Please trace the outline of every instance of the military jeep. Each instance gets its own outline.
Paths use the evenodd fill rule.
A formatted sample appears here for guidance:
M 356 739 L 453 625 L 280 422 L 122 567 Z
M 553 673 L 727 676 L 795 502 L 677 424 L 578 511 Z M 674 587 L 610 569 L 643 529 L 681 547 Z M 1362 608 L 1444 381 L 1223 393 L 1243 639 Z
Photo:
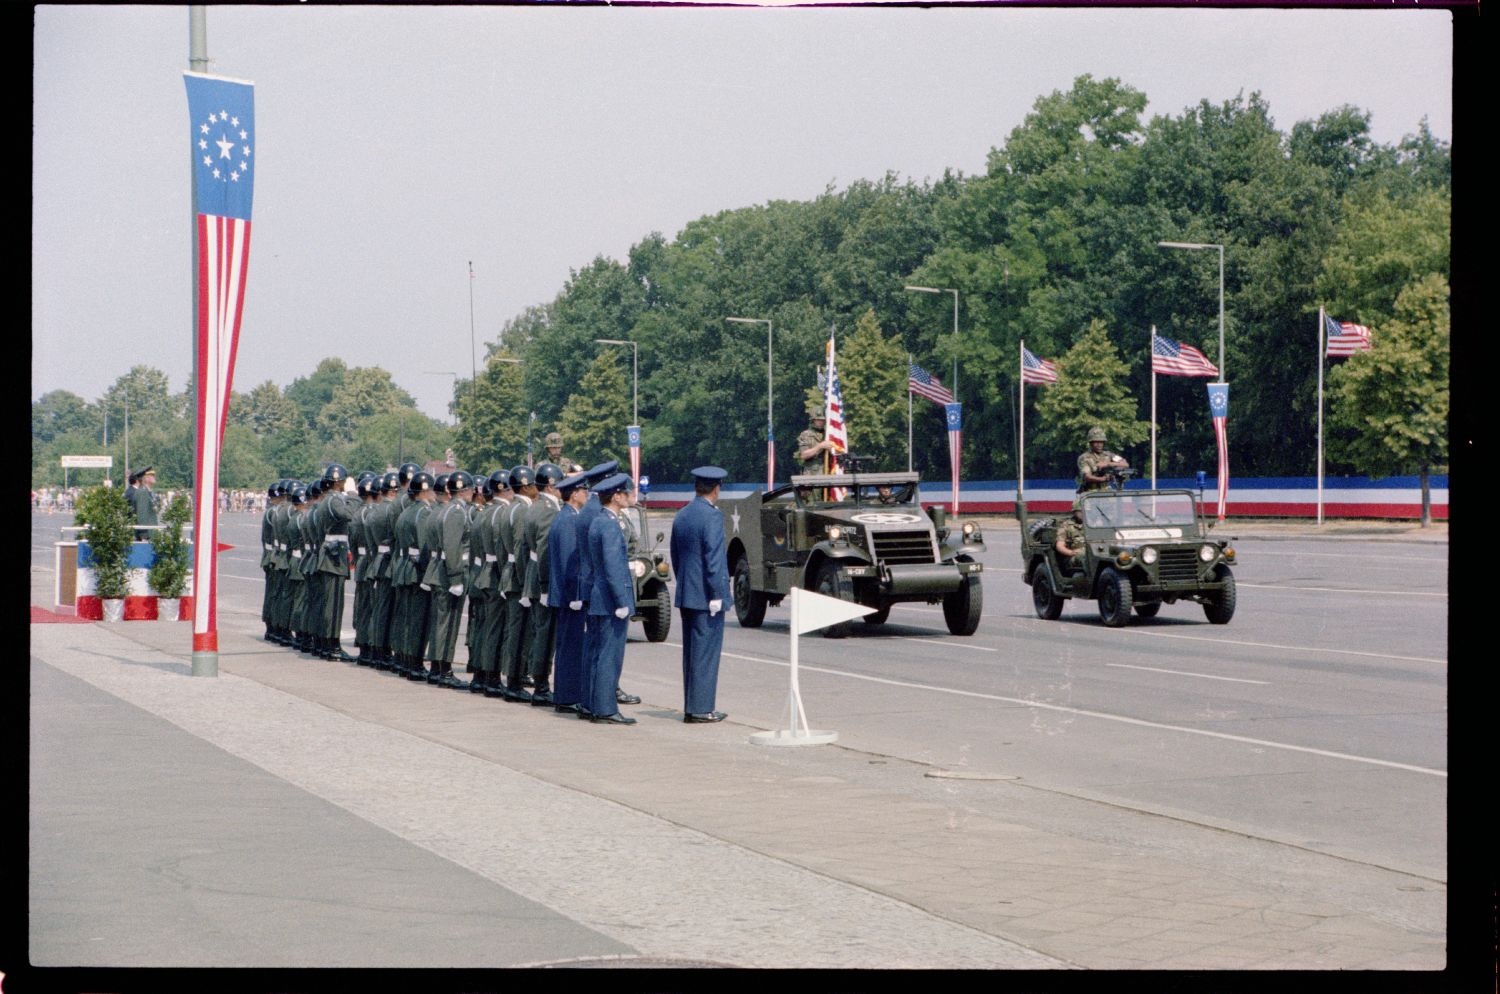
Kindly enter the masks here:
M 668 584 L 670 569 L 663 543 L 664 534 L 658 532 L 653 538 L 648 531 L 648 514 L 644 505 L 631 505 L 622 510 L 621 516 L 627 526 L 627 546 L 628 566 L 635 588 L 636 611 L 630 620 L 641 622 L 647 639 L 651 642 L 665 642 L 671 627 L 671 596 Z
M 1153 618 L 1163 605 L 1186 599 L 1201 604 L 1210 623 L 1227 624 L 1236 607 L 1236 588 L 1231 566 L 1236 558 L 1229 536 L 1214 537 L 1190 490 L 1103 490 L 1080 494 L 1086 550 L 1082 569 L 1074 569 L 1055 546 L 1064 517 L 1029 516 L 1024 500 L 1017 503 L 1024 571 L 1021 579 L 1031 587 L 1035 612 L 1044 620 L 1057 620 L 1067 598 L 1094 599 L 1105 626 L 1120 627 L 1128 623 L 1132 610 L 1141 618 Z
M 892 604 L 900 602 L 941 603 L 948 630 L 955 635 L 972 635 L 978 627 L 982 608 L 981 565 L 973 556 L 985 549 L 980 528 L 970 521 L 952 528 L 941 507 L 924 512 L 917 499 L 919 476 L 914 472 L 793 475 L 790 484 L 736 500 L 723 500 L 727 553 L 736 617 L 742 627 L 760 627 L 768 606 L 778 605 L 794 586 L 876 609 L 861 620 L 874 627 L 887 621 Z M 851 621 L 824 628 L 824 636 L 839 639 L 850 634 Z

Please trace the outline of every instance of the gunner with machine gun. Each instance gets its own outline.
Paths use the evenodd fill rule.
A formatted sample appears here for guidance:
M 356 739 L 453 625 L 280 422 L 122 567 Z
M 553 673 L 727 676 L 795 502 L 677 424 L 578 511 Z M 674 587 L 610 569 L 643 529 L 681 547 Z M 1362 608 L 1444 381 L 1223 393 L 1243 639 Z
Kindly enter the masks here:
M 1107 489 L 1115 479 L 1128 475 L 1129 463 L 1117 454 L 1105 450 L 1106 435 L 1102 427 L 1097 426 L 1090 429 L 1087 435 L 1088 449 L 1078 457 L 1078 493 Z

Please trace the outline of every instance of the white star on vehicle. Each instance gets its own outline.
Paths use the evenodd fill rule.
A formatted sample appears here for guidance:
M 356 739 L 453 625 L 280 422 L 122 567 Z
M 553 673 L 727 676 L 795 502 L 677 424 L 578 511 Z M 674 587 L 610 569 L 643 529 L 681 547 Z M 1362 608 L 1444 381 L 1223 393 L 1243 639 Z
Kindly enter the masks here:
M 733 532 L 738 535 L 740 520 L 740 514 L 737 507 L 732 513 L 731 518 L 733 525 Z

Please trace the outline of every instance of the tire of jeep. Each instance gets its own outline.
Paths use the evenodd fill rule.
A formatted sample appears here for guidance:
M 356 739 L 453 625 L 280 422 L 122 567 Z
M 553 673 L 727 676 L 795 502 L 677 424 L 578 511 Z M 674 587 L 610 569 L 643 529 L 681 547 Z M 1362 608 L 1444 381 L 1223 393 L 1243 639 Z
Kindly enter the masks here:
M 1043 620 L 1055 620 L 1060 617 L 1064 599 L 1054 591 L 1045 565 L 1039 565 L 1034 572 L 1032 584 L 1033 603 L 1037 616 Z
M 1143 603 L 1135 603 L 1134 609 L 1139 618 L 1146 619 L 1154 618 L 1159 612 L 1161 605 L 1161 601 L 1152 601 Z
M 982 610 L 982 588 L 978 574 L 967 574 L 958 589 L 943 598 L 943 612 L 948 629 L 951 634 L 961 636 L 972 636 L 979 626 Z
M 1203 607 L 1208 621 L 1213 624 L 1227 624 L 1232 618 L 1235 612 L 1237 595 L 1234 577 L 1229 567 L 1221 564 L 1216 570 L 1216 579 L 1224 584 L 1223 589 L 1212 601 L 1204 603 Z
M 656 585 L 655 596 L 658 604 L 653 608 L 646 608 L 642 613 L 642 624 L 647 640 L 653 643 L 660 643 L 668 638 L 671 626 L 671 596 L 669 588 L 664 583 Z
M 1107 567 L 1100 576 L 1097 595 L 1099 613 L 1105 625 L 1109 627 L 1122 627 L 1128 623 L 1132 607 L 1133 587 L 1129 577 L 1112 567 Z
M 832 561 L 825 561 L 818 570 L 815 585 L 815 592 L 826 596 L 844 600 L 852 601 L 852 597 L 845 594 L 839 582 L 837 565 Z M 822 636 L 829 639 L 840 639 L 848 637 L 851 630 L 851 622 L 846 621 L 825 627 L 821 632 Z
M 746 628 L 756 628 L 762 626 L 768 603 L 765 593 L 753 590 L 747 557 L 741 555 L 736 559 L 732 573 L 732 588 L 735 612 L 739 625 Z
M 891 608 L 891 604 L 885 604 L 872 614 L 867 614 L 861 619 L 865 624 L 873 626 L 883 624 L 888 620 Z

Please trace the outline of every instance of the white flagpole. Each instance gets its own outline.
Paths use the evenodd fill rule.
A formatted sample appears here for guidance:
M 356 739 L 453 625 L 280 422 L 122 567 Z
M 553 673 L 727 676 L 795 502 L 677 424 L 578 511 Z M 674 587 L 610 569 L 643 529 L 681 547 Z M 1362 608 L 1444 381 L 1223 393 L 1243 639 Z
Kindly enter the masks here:
M 1326 347 L 1324 338 L 1326 331 L 1326 314 L 1324 307 L 1320 305 L 1318 320 L 1317 356 L 1318 368 L 1317 454 L 1317 523 L 1320 527 L 1324 521 L 1323 506 L 1324 459 L 1323 450 L 1323 381 Z
M 908 399 L 908 472 L 913 471 L 913 403 L 910 383 L 912 356 L 908 353 L 908 387 L 907 391 Z
M 1157 483 L 1156 467 L 1157 463 L 1156 443 L 1157 435 L 1156 375 L 1154 369 L 1154 342 L 1156 335 L 1156 329 L 1153 323 L 1150 330 L 1151 339 L 1148 345 L 1148 354 L 1151 364 L 1151 483 L 1152 489 L 1156 489 Z
M 1024 355 L 1025 351 L 1024 340 L 1021 340 L 1018 361 L 1019 378 L 1018 382 L 1019 400 L 1018 407 L 1019 411 L 1018 420 L 1019 428 L 1017 500 L 1024 500 L 1024 448 L 1025 444 L 1024 423 L 1025 400 Z

